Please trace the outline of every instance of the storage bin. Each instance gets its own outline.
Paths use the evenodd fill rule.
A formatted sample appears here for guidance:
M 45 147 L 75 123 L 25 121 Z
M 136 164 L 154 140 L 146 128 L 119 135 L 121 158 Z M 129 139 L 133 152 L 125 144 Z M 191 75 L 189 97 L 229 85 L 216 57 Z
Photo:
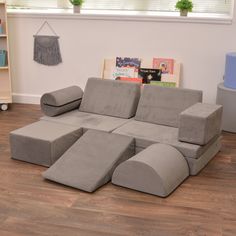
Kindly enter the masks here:
M 5 50 L 0 50 L 0 67 L 2 67 L 6 66 L 7 60 L 6 59 L 7 51 Z

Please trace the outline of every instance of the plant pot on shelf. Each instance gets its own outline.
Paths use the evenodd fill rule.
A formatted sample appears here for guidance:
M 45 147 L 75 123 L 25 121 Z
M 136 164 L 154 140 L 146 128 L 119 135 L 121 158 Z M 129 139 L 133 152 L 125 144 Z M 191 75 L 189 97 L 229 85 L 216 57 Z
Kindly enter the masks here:
M 180 16 L 185 16 L 185 18 L 188 14 L 188 10 L 184 9 L 185 10 L 180 10 Z
M 76 13 L 80 13 L 81 9 L 81 6 L 79 5 L 74 5 L 73 8 L 73 12 Z

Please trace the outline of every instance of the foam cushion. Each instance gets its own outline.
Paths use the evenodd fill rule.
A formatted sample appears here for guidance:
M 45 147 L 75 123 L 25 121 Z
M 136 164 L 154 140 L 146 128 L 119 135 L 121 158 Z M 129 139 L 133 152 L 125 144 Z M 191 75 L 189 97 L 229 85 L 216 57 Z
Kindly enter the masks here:
M 82 129 L 77 128 L 61 124 L 45 121 L 39 121 L 29 125 L 11 132 L 10 135 L 10 141 L 11 155 L 13 159 L 15 159 L 45 166 L 50 166 L 82 135 Z
M 127 135 L 135 138 L 136 148 L 145 148 L 155 143 L 160 143 L 167 144 L 171 145 L 177 149 L 185 156 L 191 158 L 197 158 L 205 152 L 211 144 L 209 141 L 209 144 L 202 146 L 196 144 L 192 144 L 184 142 L 180 142 L 178 139 L 178 128 L 159 125 L 152 124 L 150 123 L 137 121 L 133 120 L 113 131 L 115 133 L 123 135 Z
M 128 122 L 130 120 L 115 117 L 99 115 L 90 113 L 82 112 L 81 112 L 77 110 L 73 110 L 75 111 L 68 112 L 59 116 L 53 117 L 49 117 L 45 116 L 41 118 L 41 120 L 54 121 L 52 122 L 60 123 L 80 128 L 84 128 L 85 130 L 89 129 L 93 129 L 105 131 L 110 132 L 124 124 Z
M 208 146 L 204 153 L 202 154 L 197 158 L 191 158 L 184 156 L 186 161 L 187 161 L 189 167 L 190 175 L 197 175 L 208 163 L 211 159 L 213 159 L 216 154 L 220 151 L 221 145 L 221 137 L 218 137 L 216 140 L 209 145 Z M 142 151 L 147 148 L 137 147 L 135 147 L 135 152 L 136 154 Z
M 83 92 L 81 88 L 77 86 L 71 86 L 66 88 L 54 91 L 49 93 L 45 93 L 41 98 L 40 102 L 42 111 L 43 111 L 45 115 L 50 116 L 55 116 L 72 110 L 78 108 L 81 102 L 83 94 Z
M 66 185 L 83 190 L 88 192 L 92 192 L 109 181 L 110 181 L 113 172 L 117 165 L 134 155 L 134 142 L 133 138 L 105 132 L 93 130 L 89 130 L 69 149 L 64 154 L 56 163 L 45 172 L 43 174 L 44 178 Z
M 170 126 L 174 127 L 178 127 L 179 114 L 187 108 L 198 102 L 202 102 L 202 92 L 197 90 L 184 89 L 180 88 L 169 88 L 152 85 L 145 85 L 139 102 L 136 115 L 135 120 L 148 122 L 157 124 Z
M 164 197 L 168 196 L 172 192 L 189 176 L 189 171 L 187 163 L 182 154 L 177 150 L 171 146 L 162 144 L 153 144 L 143 151 L 126 161 L 120 164 L 116 169 L 112 177 L 112 183 L 121 186 L 152 194 Z
M 132 83 L 124 81 L 107 80 L 103 79 L 94 78 L 90 78 L 87 82 L 85 89 L 84 95 L 79 110 L 85 112 L 93 113 L 123 118 L 129 118 L 135 115 L 136 110 L 140 95 L 140 83 Z
M 207 144 L 213 137 L 220 134 L 221 130 L 222 106 L 218 105 L 210 104 L 197 103 L 184 111 L 180 114 L 179 135 L 179 140 L 182 141 L 196 144 L 203 145 Z

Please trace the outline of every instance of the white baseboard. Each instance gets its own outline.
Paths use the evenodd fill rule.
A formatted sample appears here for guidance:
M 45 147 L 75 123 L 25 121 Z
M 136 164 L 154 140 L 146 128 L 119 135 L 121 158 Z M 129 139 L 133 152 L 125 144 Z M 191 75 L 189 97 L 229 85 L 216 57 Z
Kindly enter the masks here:
M 34 104 L 40 104 L 40 99 L 41 95 L 27 94 L 22 94 L 14 93 L 12 94 L 13 98 L 13 102 L 16 103 Z

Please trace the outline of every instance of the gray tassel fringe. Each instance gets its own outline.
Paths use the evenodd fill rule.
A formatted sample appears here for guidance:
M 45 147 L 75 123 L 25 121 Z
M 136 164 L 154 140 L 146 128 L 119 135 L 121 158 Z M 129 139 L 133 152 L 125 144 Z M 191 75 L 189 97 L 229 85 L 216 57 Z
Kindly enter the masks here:
M 41 64 L 50 66 L 57 65 L 62 62 L 58 38 L 60 37 L 56 36 L 36 35 L 34 35 L 34 61 L 35 61 Z

